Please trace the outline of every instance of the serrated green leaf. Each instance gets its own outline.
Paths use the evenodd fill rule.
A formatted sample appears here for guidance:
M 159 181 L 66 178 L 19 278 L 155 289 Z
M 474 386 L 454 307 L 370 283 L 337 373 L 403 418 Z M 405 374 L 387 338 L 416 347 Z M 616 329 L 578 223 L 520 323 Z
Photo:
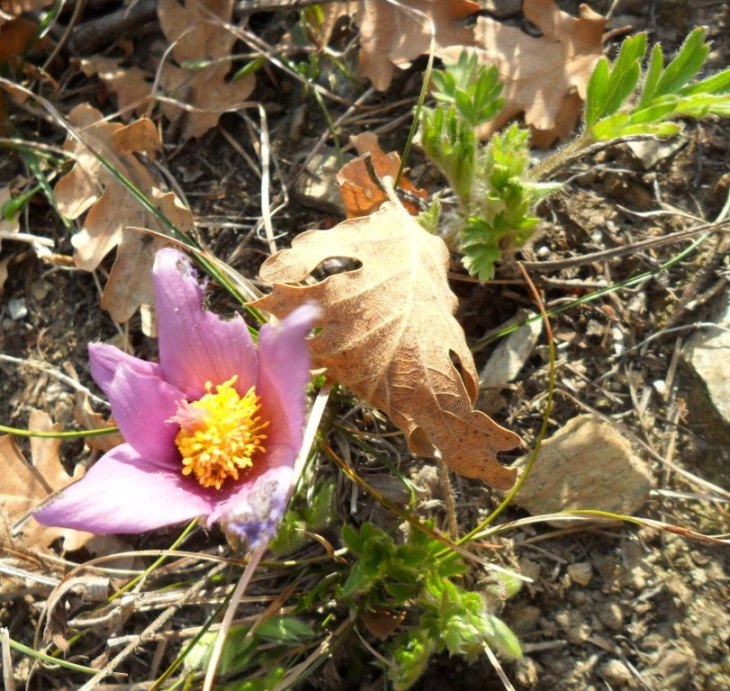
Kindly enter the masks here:
M 664 63 L 664 58 L 662 49 L 660 44 L 655 44 L 651 52 L 651 55 L 644 79 L 641 95 L 637 107 L 642 108 L 648 105 L 653 100 L 657 90 L 657 85 L 662 74 Z
M 639 79 L 641 72 L 640 65 L 636 61 L 634 64 L 627 66 L 621 79 L 616 78 L 611 80 L 610 89 L 604 107 L 604 115 L 610 115 L 617 111 L 625 102 L 629 96 L 634 90 Z
M 461 89 L 456 89 L 454 96 L 454 102 L 460 115 L 471 124 L 474 118 L 474 107 L 470 95 Z
M 590 131 L 593 137 L 598 141 L 604 141 L 620 137 L 623 127 L 629 123 L 630 119 L 630 114 L 623 112 L 618 112 L 601 120 L 594 125 Z
M 264 65 L 267 59 L 264 55 L 258 57 L 246 64 L 240 69 L 234 73 L 232 81 L 237 81 L 255 73 L 257 71 Z
M 452 75 L 448 74 L 441 70 L 434 70 L 431 75 L 431 79 L 433 83 L 434 91 L 434 96 L 445 100 L 449 99 L 454 89 L 454 80 Z
M 404 638 L 406 639 L 393 651 L 393 660 L 395 664 L 389 668 L 389 675 L 393 684 L 394 691 L 406 691 L 419 679 L 426 670 L 430 658 L 434 651 L 435 646 L 434 641 L 421 632 L 416 632 Z
M 680 92 L 682 96 L 698 94 L 712 94 L 730 91 L 730 68 L 728 68 L 712 76 L 688 86 L 684 87 Z
M 313 639 L 317 636 L 308 623 L 296 617 L 288 616 L 277 616 L 267 619 L 258 626 L 256 630 L 257 637 L 265 639 L 269 641 L 292 645 L 304 643 Z
M 698 94 L 690 97 L 678 99 L 675 108 L 676 115 L 682 115 L 697 118 L 705 117 L 709 115 L 714 115 L 725 116 L 730 115 L 730 94 Z
M 682 125 L 674 122 L 663 122 L 651 124 L 629 125 L 622 130 L 621 137 L 638 136 L 652 136 L 662 138 L 676 136 L 682 129 Z
M 363 542 L 359 534 L 351 526 L 346 524 L 342 529 L 342 539 L 344 544 L 348 549 L 351 552 L 356 555 L 362 554 L 363 548 Z
M 513 631 L 499 618 L 493 615 L 487 615 L 491 627 L 493 632 L 488 638 L 488 643 L 490 647 L 494 648 L 501 657 L 508 660 L 517 660 L 523 657 L 520 641 Z
M 632 124 L 650 123 L 658 122 L 674 112 L 676 108 L 677 100 L 676 96 L 670 96 L 657 99 L 656 102 L 648 107 L 634 111 L 630 115 L 630 120 Z
M 605 57 L 601 57 L 598 61 L 591 75 L 587 87 L 584 121 L 589 129 L 598 119 L 603 113 L 603 105 L 606 100 L 606 94 L 608 93 L 610 69 L 608 61 Z
M 431 234 L 437 234 L 441 211 L 441 205 L 438 199 L 435 199 L 428 207 L 417 216 L 417 220 L 420 225 Z
M 657 84 L 656 91 L 659 95 L 674 93 L 680 90 L 701 68 L 705 61 L 710 50 L 710 45 L 704 42 L 705 28 L 699 27 L 691 32 L 683 43 L 674 59 L 669 63 L 663 72 Z

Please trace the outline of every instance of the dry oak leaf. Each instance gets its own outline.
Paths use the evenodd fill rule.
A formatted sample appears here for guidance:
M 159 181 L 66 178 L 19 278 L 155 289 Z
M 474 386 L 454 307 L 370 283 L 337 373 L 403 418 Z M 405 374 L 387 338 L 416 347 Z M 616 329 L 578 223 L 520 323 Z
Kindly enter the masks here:
M 438 452 L 445 463 L 461 475 L 482 479 L 498 489 L 510 488 L 516 472 L 499 464 L 496 452 L 516 448 L 519 438 L 473 407 L 479 385 L 476 369 L 462 329 L 454 316 L 458 301 L 447 283 L 449 253 L 442 239 L 425 231 L 400 204 L 388 200 L 373 215 L 346 220 L 329 230 L 308 231 L 296 237 L 290 249 L 279 252 L 264 262 L 260 274 L 263 281 L 274 286 L 271 293 L 254 304 L 281 318 L 306 301 L 317 301 L 324 309 L 321 333 L 311 341 L 314 366 L 327 368 L 329 376 L 349 388 L 365 402 L 384 411 L 405 434 L 412 453 L 435 458 Z M 291 284 L 306 279 L 324 260 L 336 257 L 349 258 L 361 264 L 357 269 L 335 274 L 316 284 L 301 287 Z
M 74 396 L 74 407 L 73 411 L 74 419 L 82 429 L 93 430 L 115 426 L 115 421 L 111 417 L 107 419 L 101 414 L 93 410 L 90 402 L 89 395 L 85 392 L 79 391 Z M 123 438 L 118 432 L 96 436 L 85 437 L 84 441 L 89 450 L 104 453 L 125 442 Z
M 365 162 L 365 156 L 370 155 L 373 170 L 380 179 L 388 176 L 395 179 L 401 164 L 399 153 L 395 152 L 384 153 L 380 146 L 377 135 L 371 132 L 364 132 L 349 138 L 360 156 L 346 164 L 337 172 L 336 181 L 341 193 L 348 218 L 369 215 L 378 208 L 388 197 L 386 191 L 373 180 Z M 420 199 L 426 199 L 427 195 L 425 191 L 416 187 L 403 176 L 400 181 L 398 189 Z M 416 214 L 420 209 L 414 204 L 405 200 L 404 205 L 410 213 Z
M 50 495 L 54 491 L 62 488 L 78 476 L 69 477 L 64 470 L 59 457 L 61 439 L 32 437 L 30 441 L 32 465 L 27 463 L 11 435 L 0 436 L 0 463 L 3 469 L 3 481 L 0 496 L 0 516 L 3 525 L 0 530 L 0 543 L 14 545 L 10 530 L 15 522 L 20 520 Z M 95 536 L 90 533 L 61 528 L 44 526 L 29 518 L 23 525 L 21 539 L 26 546 L 44 549 L 59 537 L 64 537 L 64 549 L 69 552 L 79 549 Z M 48 415 L 41 411 L 32 411 L 29 422 L 29 429 L 36 431 L 60 431 L 60 426 L 54 425 Z
M 397 4 L 382 0 L 375 2 L 368 0 L 351 0 L 347 2 L 331 3 L 325 6 L 322 33 L 325 43 L 331 34 L 338 19 L 343 16 L 352 16 L 359 27 L 359 55 L 358 74 L 369 79 L 376 90 L 385 91 L 391 83 L 395 67 L 407 68 L 411 60 L 430 51 L 432 28 L 428 18 L 432 20 L 435 34 L 434 39 L 436 46 L 473 44 L 473 30 L 454 22 L 480 10 L 479 4 L 468 0 L 402 0 Z
M 127 322 L 141 304 L 150 304 L 152 300 L 151 268 L 156 250 L 165 245 L 163 240 L 128 227 L 147 228 L 160 232 L 166 230 L 117 179 L 105 169 L 89 147 L 102 156 L 137 187 L 177 228 L 185 232 L 192 228 L 192 214 L 181 203 L 174 193 L 162 191 L 148 169 L 134 153 L 146 151 L 152 153 L 161 148 L 154 123 L 144 117 L 126 126 L 104 121 L 102 114 L 88 104 L 79 104 L 68 116 L 68 122 L 78 130 L 82 142 L 70 134 L 64 145 L 65 150 L 71 152 L 77 162 L 72 170 L 60 179 L 54 190 L 60 212 L 73 220 L 87 212 L 81 230 L 72 237 L 77 267 L 89 271 L 95 270 L 106 255 L 116 247 L 116 258 L 102 295 L 101 305 L 119 323 Z
M 504 84 L 505 106 L 498 116 L 480 129 L 480 136 L 487 138 L 511 118 L 523 113 L 525 122 L 534 129 L 533 144 L 547 148 L 555 139 L 567 137 L 574 130 L 586 93 L 587 85 L 592 71 L 602 54 L 602 40 L 606 19 L 584 4 L 580 5 L 578 19 L 558 9 L 553 0 L 524 0 L 523 15 L 542 31 L 543 36 L 533 37 L 516 28 L 505 25 L 486 17 L 478 17 L 475 29 L 475 51 L 481 64 L 495 65 Z M 441 52 L 439 56 L 457 60 L 463 46 L 453 46 Z
M 168 102 L 163 103 L 162 110 L 166 117 L 171 120 L 180 114 L 181 103 L 188 110 L 183 132 L 183 138 L 200 137 L 217 124 L 222 112 L 239 109 L 255 89 L 255 76 L 249 75 L 235 81 L 225 81 L 232 65 L 231 53 L 236 37 L 226 25 L 232 20 L 234 0 L 185 0 L 184 7 L 175 0 L 159 0 L 158 15 L 163 33 L 173 46 L 172 54 L 177 64 L 164 63 L 161 70 L 161 83 L 166 93 L 178 103 Z M 188 62 L 208 62 L 207 66 L 186 69 L 184 64 Z
M 81 59 L 80 66 L 85 75 L 89 77 L 97 75 L 110 91 L 116 95 L 121 117 L 125 120 L 129 120 L 133 114 L 141 115 L 145 112 L 152 95 L 151 93 L 153 74 L 135 66 L 129 67 L 122 67 L 118 59 L 97 55 Z

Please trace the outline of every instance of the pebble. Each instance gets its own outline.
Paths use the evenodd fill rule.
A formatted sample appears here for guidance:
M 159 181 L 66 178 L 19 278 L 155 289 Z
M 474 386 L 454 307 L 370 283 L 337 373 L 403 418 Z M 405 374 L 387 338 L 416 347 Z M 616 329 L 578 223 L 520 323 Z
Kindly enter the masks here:
M 538 667 L 534 660 L 528 657 L 523 657 L 522 659 L 518 660 L 515 666 L 515 678 L 521 688 L 532 688 L 536 686 L 539 678 L 538 671 Z
M 612 630 L 620 630 L 623 626 L 623 613 L 621 607 L 616 603 L 612 602 L 608 602 L 601 607 L 600 607 L 597 613 L 600 620 L 606 627 Z
M 694 395 L 698 402 L 695 407 L 700 408 L 700 399 L 705 398 L 709 404 L 707 412 L 695 411 L 695 415 L 702 414 L 707 426 L 711 424 L 730 427 L 730 377 L 728 377 L 726 364 L 730 353 L 730 291 L 724 296 L 724 312 L 716 317 L 717 328 L 701 329 L 690 339 L 685 349 L 684 356 L 700 384 L 695 383 L 694 389 L 701 389 L 701 394 Z M 711 410 L 720 419 L 715 422 Z
M 652 485 L 652 474 L 647 464 L 635 453 L 629 440 L 612 425 L 591 414 L 574 417 L 543 443 L 536 463 L 513 501 L 535 515 L 547 514 L 569 509 L 587 508 L 630 515 L 644 505 Z M 564 529 L 571 521 L 547 522 Z M 519 468 L 526 462 L 524 457 L 514 464 Z
M 36 279 L 31 285 L 30 292 L 35 301 L 41 302 L 50 292 L 52 287 L 50 283 L 42 279 Z
M 632 676 L 630 671 L 623 662 L 617 659 L 610 659 L 600 665 L 597 670 L 598 673 L 607 683 L 617 687 L 624 687 L 632 684 Z
M 587 624 L 580 624 L 569 629 L 567 635 L 567 639 L 571 644 L 578 645 L 583 644 L 591 634 L 591 627 Z
M 12 320 L 19 320 L 25 317 L 28 313 L 25 298 L 10 298 L 7 303 L 8 311 Z
M 540 608 L 530 605 L 524 606 L 510 608 L 509 622 L 511 627 L 517 632 L 523 634 L 534 630 L 541 615 Z
M 593 576 L 593 572 L 591 564 L 588 562 L 579 562 L 568 566 L 567 571 L 572 582 L 581 586 L 585 587 L 589 585 Z

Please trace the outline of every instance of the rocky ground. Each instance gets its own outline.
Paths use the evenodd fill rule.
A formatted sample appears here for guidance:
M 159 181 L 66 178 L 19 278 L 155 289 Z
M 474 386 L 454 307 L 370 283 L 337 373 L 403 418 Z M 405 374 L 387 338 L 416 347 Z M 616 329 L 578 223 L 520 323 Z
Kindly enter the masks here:
M 550 318 L 557 348 L 557 381 L 545 452 L 561 460 L 559 471 L 536 477 L 501 519 L 502 529 L 484 539 L 481 553 L 533 579 L 502 613 L 523 641 L 526 658 L 505 668 L 516 689 L 587 689 L 718 690 L 730 687 L 730 560 L 727 547 L 697 537 L 730 533 L 728 478 L 730 423 L 728 416 L 728 234 L 714 233 L 678 262 L 660 270 L 694 239 L 534 275 L 548 309 L 570 307 Z M 718 217 L 730 191 L 730 123 L 713 120 L 687 126 L 682 136 L 670 144 L 610 148 L 563 171 L 564 190 L 539 208 L 544 222 L 521 256 L 529 261 L 557 261 L 666 235 Z M 99 310 L 95 277 L 57 264 L 50 267 L 28 252 L 14 263 L 2 297 L 0 422 L 23 427 L 32 408 L 42 408 L 64 427 L 73 423 L 74 392 L 54 375 L 60 371 L 88 386 L 86 343 L 127 339 L 142 357 L 154 351 L 153 342 L 142 334 L 138 316 L 121 329 Z M 244 142 L 249 133 L 241 119 L 226 116 L 220 129 L 169 153 L 166 164 L 200 220 L 198 232 L 214 253 L 250 277 L 267 254 L 266 245 L 248 231 L 259 214 L 258 183 L 232 141 Z M 715 47 L 709 67 L 716 69 L 730 65 L 729 6 L 721 2 L 617 2 L 594 3 L 599 11 L 615 5 L 610 27 L 644 30 L 671 49 L 696 25 L 708 25 Z M 498 328 L 536 308 L 525 285 L 508 268 L 485 286 L 454 279 L 461 302 L 459 315 L 482 370 L 496 353 Z M 532 445 L 538 435 L 548 389 L 549 362 L 543 333 L 527 350 L 515 375 L 484 388 L 479 406 Z M 324 123 L 299 116 L 313 105 L 295 84 L 280 89 L 265 86 L 255 94 L 268 109 L 272 152 L 285 180 L 326 129 Z M 409 123 L 390 127 L 413 103 L 393 104 L 418 92 L 420 63 L 381 97 L 368 122 L 343 122 L 343 135 L 382 127 L 381 144 L 385 150 L 402 148 Z M 417 688 L 499 689 L 501 684 L 486 661 L 472 665 L 437 657 Z M 276 219 L 280 247 L 305 228 L 328 227 L 339 220 L 322 198 L 296 192 Z M 15 631 L 26 625 L 30 640 L 44 590 L 8 582 L 0 594 L 0 622 Z M 347 673 L 350 645 L 344 645 L 301 688 L 383 688 L 379 670 L 373 665 L 355 679 Z M 445 522 L 444 496 L 430 465 L 408 457 L 398 436 L 391 440 L 401 452 L 401 467 L 419 486 L 420 511 Z M 634 514 L 675 527 L 668 532 L 645 524 L 526 521 L 566 505 Z M 456 478 L 459 527 L 470 528 L 500 501 L 478 483 Z M 55 238 L 60 254 L 72 254 L 69 238 L 52 210 L 40 203 L 27 212 L 36 234 Z M 433 192 L 441 183 L 417 153 L 411 177 Z M 619 283 L 645 272 L 647 277 L 592 301 L 575 302 L 600 286 Z M 337 514 L 346 515 L 353 509 L 352 488 L 341 479 L 337 485 Z M 354 503 L 357 517 L 377 520 L 382 509 L 362 495 Z M 364 429 L 373 417 L 345 401 L 339 411 Z M 376 483 L 384 470 L 364 456 L 357 470 Z M 0 181 L 18 172 L 18 160 L 0 161 Z M 81 441 L 64 445 L 64 459 L 69 465 L 82 451 Z M 147 678 L 147 661 L 130 665 L 134 682 Z M 35 677 L 35 688 L 50 688 L 47 673 Z M 576 428 L 590 424 L 581 447 Z M 525 332 L 512 351 L 531 337 Z M 560 434 L 568 426 L 568 446 Z

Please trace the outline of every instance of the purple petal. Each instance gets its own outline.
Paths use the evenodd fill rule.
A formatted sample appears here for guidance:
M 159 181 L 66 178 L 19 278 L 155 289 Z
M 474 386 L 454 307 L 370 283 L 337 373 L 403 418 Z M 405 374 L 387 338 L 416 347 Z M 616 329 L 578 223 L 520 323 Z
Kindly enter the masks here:
M 113 346 L 89 345 L 90 367 L 92 375 L 109 399 L 114 419 L 125 441 L 134 447 L 139 454 L 158 466 L 179 468 L 179 453 L 174 441 L 180 426 L 169 421 L 176 413 L 179 405 L 184 398 L 182 393 L 162 379 L 160 366 L 130 357 Z
M 286 466 L 281 466 L 267 471 L 250 483 L 246 483 L 234 491 L 228 500 L 218 505 L 210 515 L 207 522 L 209 527 L 216 522 L 220 522 L 224 531 L 235 536 L 250 548 L 254 548 L 263 541 L 271 537 L 284 513 L 295 481 L 293 468 Z
M 140 374 L 162 377 L 161 369 L 158 364 L 140 359 L 130 355 L 111 345 L 100 343 L 89 343 L 88 348 L 91 374 L 97 384 L 108 397 L 108 387 L 112 380 L 117 369 L 122 365 Z
M 181 391 L 191 400 L 200 398 L 205 392 L 206 380 L 218 385 L 238 374 L 237 389 L 244 392 L 256 383 L 257 355 L 246 325 L 239 315 L 229 321 L 224 321 L 214 314 L 202 308 L 203 286 L 197 281 L 195 273 L 187 258 L 176 249 L 166 248 L 157 252 L 153 271 L 158 327 L 160 362 L 166 379 Z
M 164 471 L 142 457 L 128 444 L 123 444 L 111 450 L 98 461 L 81 480 L 62 491 L 60 495 L 33 515 L 42 524 L 87 531 L 99 534 L 138 533 L 209 514 L 215 502 L 214 494 L 201 488 L 197 483 L 171 470 Z
M 309 304 L 297 308 L 276 326 L 266 325 L 261 328 L 259 338 L 259 367 L 257 392 L 261 398 L 261 417 L 271 422 L 266 431 L 268 436 L 266 446 L 268 450 L 284 445 L 297 452 L 301 444 L 304 420 L 306 389 L 310 377 L 309 370 L 310 363 L 309 348 L 306 338 L 320 312 L 317 306 Z

